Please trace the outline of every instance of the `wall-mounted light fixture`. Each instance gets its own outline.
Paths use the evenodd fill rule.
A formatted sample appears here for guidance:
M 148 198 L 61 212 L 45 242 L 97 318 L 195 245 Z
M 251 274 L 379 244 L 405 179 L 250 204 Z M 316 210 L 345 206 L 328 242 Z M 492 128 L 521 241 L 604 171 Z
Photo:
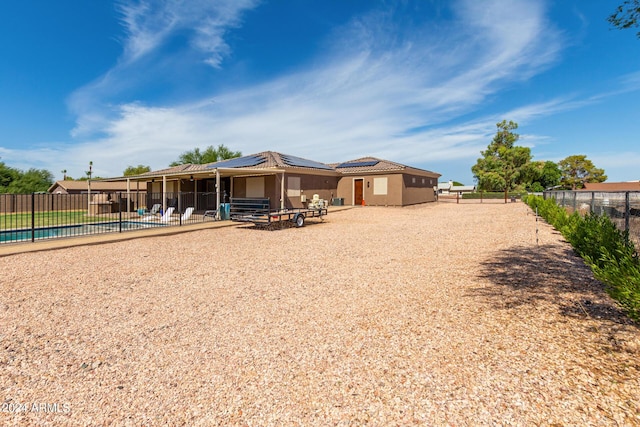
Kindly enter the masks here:
M 368 180 L 367 182 L 367 188 L 371 187 L 370 186 L 370 182 Z
M 192 174 L 190 177 L 190 181 L 193 182 L 194 180 L 194 178 Z

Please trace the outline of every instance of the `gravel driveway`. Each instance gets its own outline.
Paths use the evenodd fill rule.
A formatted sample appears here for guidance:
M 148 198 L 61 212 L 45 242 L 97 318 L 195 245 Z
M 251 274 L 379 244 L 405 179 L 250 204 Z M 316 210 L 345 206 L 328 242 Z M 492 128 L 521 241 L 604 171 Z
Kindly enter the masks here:
M 0 425 L 409 425 L 640 425 L 640 328 L 625 318 L 558 233 L 535 218 L 524 204 L 433 204 L 401 208 L 365 207 L 331 213 L 323 223 L 309 223 L 304 228 L 267 231 L 242 226 L 0 257 L 0 387 L 3 399 Z

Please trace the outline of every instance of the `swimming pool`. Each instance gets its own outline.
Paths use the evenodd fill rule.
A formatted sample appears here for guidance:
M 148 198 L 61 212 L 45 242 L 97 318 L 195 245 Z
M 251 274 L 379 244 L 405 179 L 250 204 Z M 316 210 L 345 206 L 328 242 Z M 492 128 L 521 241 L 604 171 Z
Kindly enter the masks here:
M 32 240 L 32 233 L 34 240 L 68 237 L 95 234 L 134 230 L 166 226 L 165 224 L 134 221 L 125 221 L 117 222 L 105 222 L 64 226 L 46 227 L 31 229 L 17 229 L 0 231 L 0 243 L 17 242 Z

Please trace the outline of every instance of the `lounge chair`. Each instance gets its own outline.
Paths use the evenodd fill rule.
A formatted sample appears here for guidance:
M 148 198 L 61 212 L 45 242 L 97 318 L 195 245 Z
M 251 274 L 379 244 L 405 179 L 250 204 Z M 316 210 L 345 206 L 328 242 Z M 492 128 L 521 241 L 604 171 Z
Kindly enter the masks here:
M 170 221 L 171 219 L 171 217 L 175 209 L 174 207 L 168 207 L 166 211 L 162 216 L 159 221 L 162 222 L 166 223 Z
M 156 215 L 158 215 L 160 210 L 162 206 L 161 204 L 154 204 L 151 209 L 148 213 L 149 214 L 140 219 L 143 220 L 148 220 L 155 219 Z
M 192 214 L 194 210 L 194 207 L 188 207 L 181 217 L 180 222 L 181 220 L 181 223 L 185 222 L 189 219 Z
M 212 218 L 215 222 L 218 218 L 218 211 L 216 210 L 206 210 L 203 215 L 203 221 L 208 217 Z

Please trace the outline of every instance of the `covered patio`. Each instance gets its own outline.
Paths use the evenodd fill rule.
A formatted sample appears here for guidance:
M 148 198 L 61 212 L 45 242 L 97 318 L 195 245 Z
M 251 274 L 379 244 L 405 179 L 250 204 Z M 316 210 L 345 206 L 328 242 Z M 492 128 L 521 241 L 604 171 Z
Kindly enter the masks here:
M 147 182 L 147 209 L 156 204 L 160 204 L 163 212 L 169 207 L 174 206 L 177 212 L 183 212 L 188 207 L 193 207 L 197 215 L 209 210 L 218 210 L 222 203 L 227 203 L 231 197 L 269 197 L 272 201 L 272 208 L 285 209 L 285 170 L 279 169 L 220 167 L 210 168 L 205 165 L 184 165 L 183 170 L 172 169 L 150 172 L 139 176 L 116 178 L 127 182 L 127 194 L 133 186 L 132 183 Z

